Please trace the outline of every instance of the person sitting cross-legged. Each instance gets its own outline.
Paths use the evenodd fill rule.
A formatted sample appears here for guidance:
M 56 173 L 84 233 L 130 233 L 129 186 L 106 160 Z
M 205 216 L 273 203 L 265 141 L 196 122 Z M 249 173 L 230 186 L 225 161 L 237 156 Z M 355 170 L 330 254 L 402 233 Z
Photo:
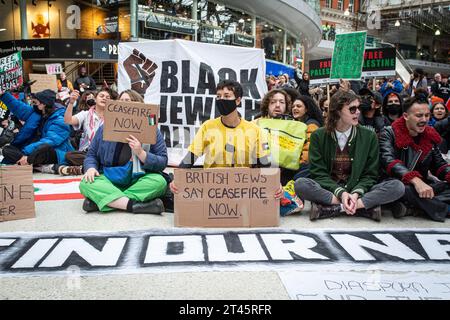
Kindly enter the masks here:
M 340 91 L 331 98 L 328 115 L 325 126 L 316 130 L 312 134 L 309 148 L 310 178 L 300 178 L 295 181 L 295 192 L 301 199 L 312 201 L 312 206 L 309 219 L 327 218 L 336 216 L 342 213 L 370 218 L 376 221 L 381 221 L 381 205 L 391 203 L 402 197 L 404 193 L 404 186 L 396 180 L 389 180 L 377 184 L 379 165 L 379 147 L 376 133 L 358 124 L 360 100 L 354 93 Z
M 394 217 L 399 218 L 406 215 L 414 215 L 418 213 L 424 213 L 434 221 L 444 222 L 449 213 L 450 197 L 450 167 L 443 157 L 438 147 L 442 139 L 438 132 L 432 127 L 427 124 L 430 118 L 430 111 L 426 93 L 420 93 L 406 101 L 403 107 L 403 115 L 394 122 L 391 127 L 386 128 L 380 137 L 380 145 L 381 163 L 385 177 L 394 177 L 405 185 L 405 194 L 401 201 L 411 209 L 401 214 L 394 212 Z
M 161 214 L 165 209 L 161 198 L 166 192 L 168 182 L 162 172 L 167 167 L 167 149 L 162 135 L 158 128 L 156 143 L 151 145 L 142 145 L 140 141 L 131 135 L 127 139 L 128 143 L 103 141 L 103 124 L 97 131 L 90 145 L 84 164 L 85 173 L 79 187 L 81 192 L 86 198 L 83 204 L 83 209 L 87 212 L 98 211 L 107 212 L 119 209 L 134 213 Z

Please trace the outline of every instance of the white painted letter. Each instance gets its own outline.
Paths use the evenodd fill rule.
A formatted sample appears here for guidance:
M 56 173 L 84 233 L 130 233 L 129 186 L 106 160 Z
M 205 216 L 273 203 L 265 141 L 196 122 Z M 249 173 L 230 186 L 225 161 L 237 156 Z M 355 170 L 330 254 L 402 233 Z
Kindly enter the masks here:
M 430 259 L 437 260 L 450 260 L 449 251 L 450 253 L 450 244 L 441 244 L 439 241 L 445 241 L 448 243 L 450 242 L 450 234 L 415 234 Z
M 116 266 L 118 260 L 125 244 L 128 238 L 111 238 L 107 240 L 102 250 L 98 250 L 91 245 L 86 240 L 78 238 L 74 238 L 72 239 L 64 239 L 57 245 L 40 265 L 39 267 L 61 267 L 73 252 L 77 253 L 78 255 L 92 266 Z
M 267 261 L 268 259 L 261 246 L 255 234 L 244 234 L 238 236 L 243 249 L 242 253 L 229 252 L 223 235 L 206 235 L 206 238 L 208 246 L 208 253 L 209 261 Z
M 149 239 L 146 255 L 144 263 L 181 262 L 191 262 L 204 261 L 205 259 L 203 250 L 202 239 L 201 235 L 187 235 L 185 236 L 151 236 Z M 181 243 L 183 246 L 178 248 L 179 252 L 168 252 L 169 243 Z
M 50 249 L 59 239 L 40 239 L 10 268 L 34 268 L 37 263 L 41 260 Z
M 291 234 L 260 234 L 273 260 L 294 260 L 291 254 L 295 254 L 303 258 L 308 259 L 316 259 L 329 260 L 329 258 L 313 251 L 309 249 L 317 247 L 317 242 L 312 238 L 303 235 Z M 290 242 L 282 242 L 286 240 Z
M 376 260 L 373 256 L 366 251 L 363 247 L 372 249 L 373 250 L 405 260 L 426 260 L 419 255 L 407 246 L 395 238 L 390 234 L 372 234 L 385 244 L 380 244 L 351 235 L 345 234 L 330 234 L 356 261 L 361 261 Z

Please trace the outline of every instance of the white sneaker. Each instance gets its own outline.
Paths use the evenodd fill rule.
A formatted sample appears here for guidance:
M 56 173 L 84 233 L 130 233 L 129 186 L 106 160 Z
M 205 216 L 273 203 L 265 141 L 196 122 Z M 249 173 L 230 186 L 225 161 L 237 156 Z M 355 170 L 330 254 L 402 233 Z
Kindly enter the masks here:
M 35 170 L 43 173 L 54 174 L 57 172 L 54 169 L 55 164 L 45 164 L 47 165 L 42 165 L 34 167 Z

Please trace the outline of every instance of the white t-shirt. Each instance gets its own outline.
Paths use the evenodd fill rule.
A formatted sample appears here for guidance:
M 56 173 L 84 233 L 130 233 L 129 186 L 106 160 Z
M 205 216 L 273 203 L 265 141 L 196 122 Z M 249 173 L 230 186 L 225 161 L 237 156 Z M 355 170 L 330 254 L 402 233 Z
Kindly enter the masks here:
M 103 119 L 101 119 L 93 109 L 86 111 L 82 111 L 74 115 L 78 119 L 79 123 L 77 126 L 75 125 L 72 127 L 76 130 L 82 129 L 83 131 L 80 142 L 79 151 L 86 151 L 88 148 L 95 134 L 98 129 L 103 123 Z

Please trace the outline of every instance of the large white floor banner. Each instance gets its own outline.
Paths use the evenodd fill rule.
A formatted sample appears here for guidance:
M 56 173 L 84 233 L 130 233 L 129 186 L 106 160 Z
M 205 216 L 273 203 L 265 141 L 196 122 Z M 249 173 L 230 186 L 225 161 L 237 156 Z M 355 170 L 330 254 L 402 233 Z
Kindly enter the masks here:
M 376 277 L 378 273 L 393 272 L 406 273 L 411 271 L 425 273 L 440 272 L 442 282 L 450 285 L 450 229 L 368 230 L 310 230 L 269 229 L 215 230 L 173 228 L 117 232 L 59 232 L 35 233 L 21 232 L 0 234 L 0 277 L 40 275 L 64 275 L 74 269 L 81 275 L 110 274 L 127 274 L 161 272 L 218 271 L 282 271 L 322 272 L 325 277 L 330 272 L 364 272 Z M 335 285 L 336 279 L 331 273 L 329 278 L 308 277 L 298 281 L 288 280 L 297 275 L 288 273 L 282 279 L 294 300 L 306 292 L 301 288 L 312 288 L 317 284 L 317 290 L 305 290 L 322 298 L 327 294 L 324 284 L 333 285 L 333 293 L 340 293 L 347 287 Z
M 239 81 L 243 87 L 243 98 L 241 106 L 237 109 L 243 117 L 250 120 L 260 111 L 260 102 L 267 90 L 265 79 L 265 64 L 264 51 L 260 49 L 208 44 L 182 40 L 171 40 L 119 43 L 119 65 L 118 86 L 119 92 L 128 89 L 134 89 L 144 96 L 145 102 L 160 105 L 160 129 L 165 139 L 169 153 L 169 165 L 176 165 L 180 162 L 200 125 L 205 121 L 219 115 L 215 108 L 216 85 L 222 80 L 227 79 Z

